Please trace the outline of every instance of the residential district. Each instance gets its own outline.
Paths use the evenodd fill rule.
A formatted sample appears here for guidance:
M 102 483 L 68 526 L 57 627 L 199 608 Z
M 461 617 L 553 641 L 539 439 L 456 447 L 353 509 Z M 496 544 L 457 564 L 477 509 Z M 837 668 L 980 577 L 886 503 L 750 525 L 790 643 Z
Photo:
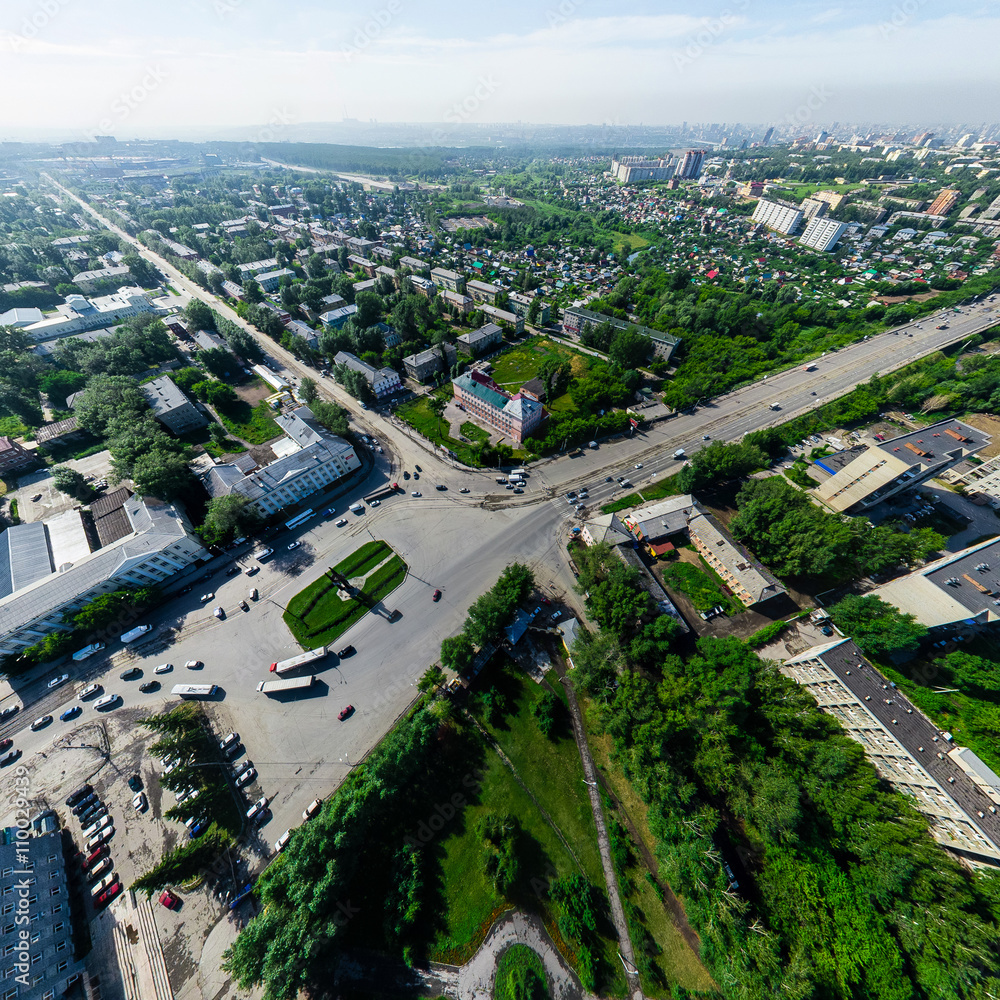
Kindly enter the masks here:
M 913 133 L 839 127 L 834 133 L 697 126 L 670 148 L 631 147 L 571 157 L 545 149 L 478 148 L 410 160 L 406 148 L 372 148 L 361 177 L 334 146 L 316 145 L 307 170 L 248 145 L 99 140 L 60 147 L 7 143 L 0 151 L 0 779 L 4 784 L 1 998 L 404 994 L 481 998 L 511 975 L 533 996 L 987 996 L 996 986 L 1000 948 L 1000 418 L 1000 138 L 996 127 Z

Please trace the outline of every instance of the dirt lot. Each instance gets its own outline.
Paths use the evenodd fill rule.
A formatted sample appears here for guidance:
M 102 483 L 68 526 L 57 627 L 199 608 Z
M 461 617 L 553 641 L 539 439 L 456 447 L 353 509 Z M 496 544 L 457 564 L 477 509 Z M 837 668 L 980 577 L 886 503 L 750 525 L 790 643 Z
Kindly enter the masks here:
M 1000 452 L 1000 417 L 986 413 L 969 414 L 962 418 L 964 422 L 977 429 L 993 435 L 992 442 L 978 453 L 978 457 L 984 460 L 997 456 Z
M 237 385 L 232 387 L 238 396 L 252 407 L 263 401 L 273 394 L 274 390 L 258 378 L 256 378 L 244 385 Z

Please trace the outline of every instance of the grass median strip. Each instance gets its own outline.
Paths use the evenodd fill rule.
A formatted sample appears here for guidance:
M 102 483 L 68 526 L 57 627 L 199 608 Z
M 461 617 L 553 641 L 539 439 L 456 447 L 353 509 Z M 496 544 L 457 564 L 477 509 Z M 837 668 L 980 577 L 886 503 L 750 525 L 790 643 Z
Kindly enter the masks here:
M 370 574 L 355 594 L 344 600 L 337 584 L 327 573 L 295 595 L 289 602 L 283 618 L 296 640 L 306 649 L 330 643 L 359 620 L 405 579 L 408 566 L 384 541 L 367 542 L 331 570 L 350 579 Z

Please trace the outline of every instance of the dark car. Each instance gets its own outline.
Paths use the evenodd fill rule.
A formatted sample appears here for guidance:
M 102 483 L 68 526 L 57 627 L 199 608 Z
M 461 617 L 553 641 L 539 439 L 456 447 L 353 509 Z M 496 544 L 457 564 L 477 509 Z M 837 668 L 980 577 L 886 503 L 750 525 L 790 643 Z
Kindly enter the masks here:
M 137 667 L 133 667 L 127 669 L 120 674 L 120 679 L 126 681 L 140 677 L 143 672 L 141 668 Z
M 90 791 L 82 799 L 78 799 L 72 808 L 73 814 L 77 816 L 81 815 L 87 808 L 98 800 L 97 795 Z
M 0 767 L 5 767 L 11 764 L 21 756 L 22 752 L 19 747 L 10 750 L 1 757 L 0 758 Z
M 235 565 L 229 567 L 226 571 L 226 576 L 231 576 L 236 574 L 240 572 L 240 567 Z
M 0 752 L 6 751 L 8 749 L 13 745 L 13 740 L 9 738 L 4 738 L 6 739 L 0 740 Z
M 607 476 L 604 481 L 609 483 L 614 481 L 612 477 L 611 476 Z
M 444 484 L 437 484 L 435 488 L 439 491 L 446 491 L 448 487 Z
M 65 803 L 67 807 L 73 807 L 82 799 L 92 791 L 92 787 L 90 784 L 86 784 L 75 790 L 66 800 Z
M 438 589 L 436 589 L 433 594 L 432 599 L 434 602 L 438 602 L 442 596 L 442 592 Z
M 354 712 L 355 710 L 353 705 L 349 705 L 344 708 L 338 713 L 338 720 L 343 721 L 350 717 Z
M 60 721 L 68 721 L 74 718 L 78 715 L 82 713 L 82 706 L 78 705 L 75 705 L 63 712 L 60 716 Z
M 129 777 L 128 782 L 129 787 L 134 793 L 143 789 L 143 783 L 139 774 L 136 773 Z
M 145 682 L 139 686 L 139 691 L 143 693 L 150 693 L 154 692 L 160 688 L 160 682 L 156 680 L 152 680 Z
M 348 645 L 339 651 L 337 655 L 340 659 L 346 658 L 353 656 L 356 652 L 356 648 L 352 645 Z

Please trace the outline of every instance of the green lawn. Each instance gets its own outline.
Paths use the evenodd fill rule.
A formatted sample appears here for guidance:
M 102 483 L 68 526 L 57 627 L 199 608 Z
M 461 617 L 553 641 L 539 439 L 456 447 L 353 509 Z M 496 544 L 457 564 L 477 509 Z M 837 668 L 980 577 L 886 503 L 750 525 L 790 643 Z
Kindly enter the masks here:
M 516 391 L 526 382 L 535 377 L 544 361 L 549 358 L 571 361 L 574 376 L 580 376 L 588 370 L 592 360 L 591 356 L 572 349 L 547 337 L 539 336 L 530 338 L 522 344 L 492 360 L 493 369 L 491 375 L 494 381 L 509 391 Z
M 493 920 L 512 905 L 540 913 L 553 937 L 560 940 L 545 890 L 549 881 L 582 871 L 604 897 L 605 887 L 593 819 L 582 767 L 567 715 L 555 741 L 542 735 L 530 706 L 542 696 L 543 689 L 514 668 L 495 672 L 488 680 L 507 695 L 509 711 L 497 726 L 486 726 L 516 769 L 523 787 L 492 749 L 487 752 L 477 803 L 466 808 L 461 827 L 442 841 L 441 865 L 444 905 L 432 959 L 462 964 L 474 953 Z M 518 819 L 521 829 L 521 876 L 509 902 L 499 895 L 483 871 L 483 847 L 477 829 L 480 818 L 490 812 L 507 812 Z M 597 957 L 601 976 L 601 996 L 624 996 L 626 985 L 612 936 L 603 936 Z M 572 955 L 572 948 L 562 941 L 563 952 Z M 558 681 L 553 685 L 565 705 Z M 537 801 L 552 822 L 545 820 Z
M 604 505 L 601 509 L 603 513 L 611 513 L 642 505 L 657 500 L 683 494 L 676 481 L 675 473 L 648 486 L 644 486 L 641 492 L 630 493 L 611 503 Z
M 472 442 L 463 442 L 448 435 L 449 425 L 445 419 L 437 417 L 430 408 L 428 396 L 400 405 L 395 414 L 434 443 L 445 447 L 454 453 L 458 461 L 468 466 L 476 468 L 483 467 L 477 446 L 489 440 L 489 433 L 471 422 L 462 423 L 462 431 Z M 512 458 L 516 462 L 526 460 L 527 453 L 516 449 Z M 467 431 L 466 427 L 471 427 L 480 437 L 475 437 L 473 433 Z M 443 391 L 450 397 L 450 388 L 446 387 Z
M 721 590 L 712 576 L 690 563 L 679 561 L 660 565 L 662 575 L 667 585 L 688 597 L 698 611 L 708 611 L 721 604 L 730 614 L 737 614 L 745 610 L 742 604 L 727 595 Z
M 470 421 L 462 422 L 460 429 L 463 435 L 469 438 L 474 442 L 480 441 L 485 442 L 489 440 L 490 436 L 489 432 Z
M 251 408 L 249 404 L 239 400 L 224 412 L 219 412 L 220 421 L 232 435 L 250 444 L 262 444 L 279 436 L 281 432 L 273 417 L 273 411 L 267 403 L 262 402 Z
M 391 553 L 391 549 L 384 541 L 372 541 L 365 544 L 333 568 L 350 579 L 368 575 L 357 598 L 341 600 L 335 587 L 328 588 L 329 580 L 326 575 L 315 581 L 290 599 L 283 617 L 294 637 L 305 649 L 330 643 L 365 615 L 370 609 L 399 585 L 406 578 L 407 566 L 399 556 L 395 554 L 375 573 L 370 572 Z M 319 600 L 310 608 L 315 596 L 321 593 Z

